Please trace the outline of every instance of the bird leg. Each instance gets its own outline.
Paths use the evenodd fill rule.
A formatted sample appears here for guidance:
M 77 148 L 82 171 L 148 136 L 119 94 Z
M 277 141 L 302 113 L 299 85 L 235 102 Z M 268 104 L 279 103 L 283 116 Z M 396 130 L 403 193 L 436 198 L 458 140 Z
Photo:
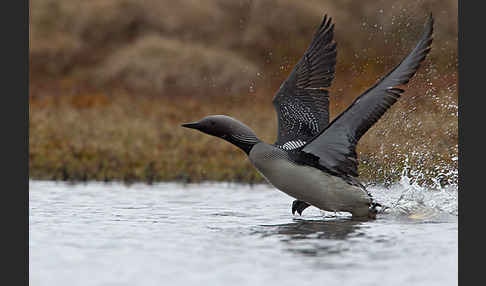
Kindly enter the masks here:
M 292 214 L 295 214 L 296 210 L 300 216 L 304 210 L 305 209 L 311 205 L 303 201 L 298 200 L 294 200 L 292 204 Z

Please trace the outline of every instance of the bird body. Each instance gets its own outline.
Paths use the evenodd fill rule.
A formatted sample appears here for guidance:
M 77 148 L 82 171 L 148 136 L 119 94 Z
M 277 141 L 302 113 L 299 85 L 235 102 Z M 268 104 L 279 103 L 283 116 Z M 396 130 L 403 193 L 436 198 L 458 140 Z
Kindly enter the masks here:
M 433 19 L 430 14 L 424 33 L 415 48 L 398 65 L 379 81 L 354 100 L 348 108 L 329 123 L 329 91 L 325 88 L 330 86 L 334 77 L 336 58 L 336 44 L 333 39 L 334 24 L 325 16 L 308 48 L 273 98 L 273 104 L 277 113 L 278 125 L 277 141 L 273 144 L 268 144 L 261 141 L 249 127 L 237 120 L 225 115 L 214 115 L 208 116 L 199 121 L 182 125 L 225 140 L 242 149 L 249 157 L 252 164 L 267 181 L 278 189 L 297 199 L 292 203 L 292 214 L 296 211 L 301 214 L 304 209 L 311 205 L 326 211 L 344 211 L 352 213 L 353 217 L 375 217 L 379 206 L 358 179 L 358 163 L 356 149 L 359 140 L 365 133 L 398 99 L 405 90 L 395 87 L 407 83 L 416 72 L 430 50 L 433 28 Z
M 338 176 L 334 176 L 308 165 L 295 163 L 287 151 L 266 143 L 262 142 L 254 145 L 249 154 L 249 158 L 252 164 L 267 181 L 275 187 L 290 196 L 314 206 L 320 209 L 330 211 L 344 211 L 349 212 L 358 217 L 367 216 L 372 199 L 363 187 L 355 185 L 351 185 Z

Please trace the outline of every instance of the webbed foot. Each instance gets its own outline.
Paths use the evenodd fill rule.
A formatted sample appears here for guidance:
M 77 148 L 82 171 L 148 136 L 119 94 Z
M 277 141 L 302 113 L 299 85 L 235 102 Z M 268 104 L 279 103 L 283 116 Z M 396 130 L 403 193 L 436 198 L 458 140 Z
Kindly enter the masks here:
M 372 202 L 369 208 L 368 217 L 374 219 L 375 219 L 377 214 L 380 214 L 385 213 L 386 210 L 390 208 L 387 207 L 382 205 L 382 204 L 374 202 Z
M 372 202 L 370 206 L 370 210 L 371 209 L 375 212 L 379 214 L 384 213 L 385 213 L 386 210 L 390 209 L 390 208 L 379 203 L 373 202 Z
M 302 213 L 304 210 L 305 209 L 311 205 L 303 201 L 298 200 L 294 200 L 292 204 L 292 214 L 295 214 L 296 210 L 299 215 L 302 215 Z

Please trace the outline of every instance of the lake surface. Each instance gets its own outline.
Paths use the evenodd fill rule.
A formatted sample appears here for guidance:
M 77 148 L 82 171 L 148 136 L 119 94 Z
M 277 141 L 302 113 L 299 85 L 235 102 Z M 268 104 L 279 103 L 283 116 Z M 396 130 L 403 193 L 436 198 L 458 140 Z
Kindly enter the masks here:
M 313 207 L 307 208 L 301 216 L 291 214 L 292 198 L 267 185 L 207 184 L 156 184 L 152 185 L 138 184 L 127 186 L 116 183 L 71 184 L 50 182 L 29 181 L 29 275 L 30 285 L 272 285 L 458 285 L 458 231 L 457 186 L 435 192 L 402 182 L 389 189 L 374 187 L 368 188 L 377 201 L 392 207 L 388 213 L 380 215 L 373 221 L 352 221 L 348 214 L 323 212 Z

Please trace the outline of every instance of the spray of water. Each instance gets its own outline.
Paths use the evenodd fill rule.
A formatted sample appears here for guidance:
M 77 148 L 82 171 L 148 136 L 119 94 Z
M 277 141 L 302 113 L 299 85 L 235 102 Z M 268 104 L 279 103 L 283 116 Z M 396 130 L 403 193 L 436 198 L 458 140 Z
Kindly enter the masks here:
M 405 216 L 416 219 L 429 219 L 447 216 L 458 216 L 458 190 L 457 179 L 458 173 L 457 169 L 452 169 L 448 166 L 437 166 L 438 176 L 432 180 L 430 185 L 418 184 L 420 178 L 429 177 L 429 175 L 411 167 L 408 155 L 405 158 L 405 167 L 402 172 L 401 179 L 396 183 L 388 187 L 380 186 L 370 187 L 370 191 L 377 200 L 389 207 L 386 213 L 396 216 Z M 444 184 L 444 178 L 447 178 L 448 182 Z

